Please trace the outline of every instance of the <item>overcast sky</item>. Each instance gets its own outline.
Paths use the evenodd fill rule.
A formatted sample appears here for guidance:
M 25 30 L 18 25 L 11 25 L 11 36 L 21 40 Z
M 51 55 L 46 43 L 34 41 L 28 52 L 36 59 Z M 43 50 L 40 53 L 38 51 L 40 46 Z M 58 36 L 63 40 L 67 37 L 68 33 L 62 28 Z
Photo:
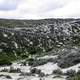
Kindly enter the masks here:
M 35 19 L 50 18 L 79 18 L 80 16 L 80 0 L 0 0 L 0 18 L 16 19 Z

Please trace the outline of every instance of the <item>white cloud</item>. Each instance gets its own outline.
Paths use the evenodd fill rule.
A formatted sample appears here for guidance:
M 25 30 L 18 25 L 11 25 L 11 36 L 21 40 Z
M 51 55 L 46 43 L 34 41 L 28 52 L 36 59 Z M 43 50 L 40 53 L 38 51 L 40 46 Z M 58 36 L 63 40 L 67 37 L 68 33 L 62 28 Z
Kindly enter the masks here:
M 17 0 L 0 0 L 0 10 L 4 11 L 9 10 L 15 10 L 16 9 L 18 5 L 17 4 Z
M 16 19 L 14 18 L 23 19 L 32 19 L 47 18 L 55 18 L 53 17 L 57 18 L 61 18 L 74 17 L 80 17 L 80 0 L 5 0 L 0 0 L 0 4 L 2 5 L 0 8 L 0 18 L 12 18 Z M 9 3 L 7 5 L 6 1 Z M 7 9 L 6 7 L 7 6 Z
M 54 16 L 59 17 L 65 17 L 63 18 L 68 17 L 74 17 L 75 18 L 80 17 L 80 0 L 72 0 L 72 1 L 67 4 L 67 5 L 62 8 L 56 10 L 54 13 Z M 49 13 L 52 14 L 53 12 L 53 11 Z

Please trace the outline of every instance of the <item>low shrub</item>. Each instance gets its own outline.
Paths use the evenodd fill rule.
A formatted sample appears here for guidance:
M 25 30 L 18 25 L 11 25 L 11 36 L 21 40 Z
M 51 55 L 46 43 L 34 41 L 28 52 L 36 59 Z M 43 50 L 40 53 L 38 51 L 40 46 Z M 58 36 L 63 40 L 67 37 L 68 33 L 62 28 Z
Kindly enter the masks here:
M 32 73 L 30 74 L 40 74 L 41 72 L 41 70 L 34 68 L 33 69 L 32 68 L 30 72 Z
M 78 70 L 77 74 L 80 74 L 80 70 Z
M 80 75 L 76 75 L 72 77 L 68 77 L 67 80 L 80 80 Z
M 36 68 L 32 68 L 34 69 L 31 69 L 31 74 L 38 74 L 39 77 L 44 77 L 46 75 L 42 72 L 41 71 L 41 70 Z
M 46 75 L 42 72 L 40 72 L 39 77 L 44 77 Z
M 2 59 L 1 61 L 0 59 L 0 66 L 7 66 L 12 65 L 12 62 L 10 60 L 6 59 Z
M 60 75 L 64 73 L 59 69 L 57 69 L 53 71 L 52 74 L 60 74 Z
M 75 76 L 76 75 L 76 71 L 71 69 L 72 70 L 69 70 L 64 74 L 70 77 Z
M 21 72 L 20 68 L 15 69 L 12 67 L 11 66 L 9 72 L 12 73 L 20 73 Z
M 9 70 L 5 68 L 2 70 L 0 71 L 2 72 L 8 72 Z
M 38 66 L 46 64 L 47 62 L 51 62 L 55 61 L 51 58 L 52 59 L 34 59 L 28 60 L 28 65 L 31 66 L 35 67 Z
M 22 62 L 21 61 L 21 66 L 26 66 L 27 62 L 26 64 L 26 61 Z
M 27 73 L 21 72 L 22 73 L 18 76 L 31 76 L 31 73 Z
M 55 75 L 53 78 L 53 79 L 56 78 L 64 78 L 60 75 Z
M 1 74 L 0 77 L 4 77 L 8 79 L 12 79 L 12 77 L 8 75 L 5 75 Z

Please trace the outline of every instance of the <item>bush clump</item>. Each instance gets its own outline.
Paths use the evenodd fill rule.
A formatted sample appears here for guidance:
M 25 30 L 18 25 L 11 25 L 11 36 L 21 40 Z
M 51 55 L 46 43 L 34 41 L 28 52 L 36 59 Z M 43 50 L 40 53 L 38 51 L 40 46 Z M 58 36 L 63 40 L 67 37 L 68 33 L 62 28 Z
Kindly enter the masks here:
M 22 72 L 21 73 L 19 76 L 31 76 L 31 73 L 27 73 L 26 71 L 26 73 Z
M 80 54 L 79 50 L 71 49 L 73 50 L 68 50 L 68 52 L 62 53 L 64 54 L 57 56 L 59 57 L 58 62 L 58 66 L 62 68 L 67 68 L 75 65 L 79 63 L 80 63 Z
M 72 70 L 69 70 L 64 74 L 70 77 L 75 76 L 76 75 L 76 71 L 71 69 Z
M 20 68 L 14 69 L 14 67 L 10 67 L 10 68 L 9 72 L 12 73 L 21 73 L 21 72 Z
M 41 72 L 41 70 L 34 68 L 32 69 L 31 70 L 31 74 L 40 74 Z
M 59 69 L 57 69 L 53 71 L 52 74 L 57 74 L 62 75 L 64 73 Z
M 34 69 L 31 69 L 31 74 L 38 74 L 39 77 L 44 77 L 46 75 L 42 72 L 41 71 L 41 70 L 36 68 L 32 68 Z
M 76 75 L 72 77 L 68 77 L 67 80 L 80 80 L 80 75 Z
M 1 61 L 0 59 L 0 66 L 7 66 L 12 65 L 12 62 L 10 60 L 6 59 L 2 59 Z
M 28 60 L 28 65 L 31 66 L 36 67 L 37 66 L 46 64 L 48 62 L 53 62 L 55 60 L 51 58 L 52 59 L 32 59 L 34 58 Z
M 9 70 L 5 68 L 0 71 L 2 72 L 8 72 Z
M 71 71 L 67 71 L 67 76 L 68 74 L 67 80 L 80 80 L 80 70 L 77 72 L 73 71 L 75 70 L 69 70 Z
M 1 74 L 0 77 L 4 77 L 8 79 L 12 79 L 12 77 L 8 75 L 5 75 Z

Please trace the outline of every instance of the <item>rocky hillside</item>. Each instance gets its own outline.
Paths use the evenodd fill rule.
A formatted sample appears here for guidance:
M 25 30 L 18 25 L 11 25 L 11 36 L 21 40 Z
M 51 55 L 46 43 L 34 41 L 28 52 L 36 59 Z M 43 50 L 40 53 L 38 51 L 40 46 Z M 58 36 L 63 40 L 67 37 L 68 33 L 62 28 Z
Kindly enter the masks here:
M 8 79 L 15 80 L 54 80 L 80 80 L 80 19 L 52 19 L 34 20 L 14 20 L 0 19 L 0 79 L 3 80 L 10 80 Z M 15 61 L 15 62 L 12 61 L 16 60 Z
M 79 46 L 80 46 L 80 20 L 78 19 L 48 19 L 44 20 L 27 20 L 29 21 L 23 20 L 0 20 L 0 26 L 1 24 L 0 29 L 0 52 L 6 52 L 6 53 L 10 52 L 15 53 L 20 52 L 18 53 L 22 52 L 21 53 L 23 52 L 36 53 L 38 52 L 39 53 L 43 52 L 47 51 L 46 52 L 51 50 L 55 48 L 59 48 L 63 46 L 64 48 L 67 45 L 76 46 L 74 45 Z

